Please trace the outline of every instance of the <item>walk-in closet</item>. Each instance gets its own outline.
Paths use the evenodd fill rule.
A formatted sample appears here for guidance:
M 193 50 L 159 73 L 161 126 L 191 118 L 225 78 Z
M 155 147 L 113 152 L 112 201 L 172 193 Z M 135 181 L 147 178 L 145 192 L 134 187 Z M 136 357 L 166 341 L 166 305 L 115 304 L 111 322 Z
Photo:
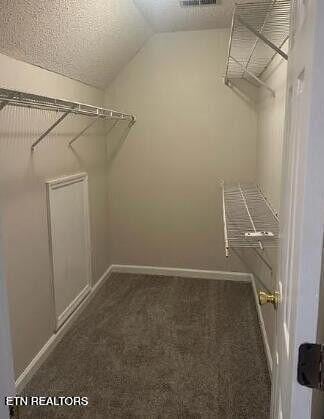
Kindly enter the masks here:
M 292 277 L 295 264 L 291 249 L 300 237 L 294 225 L 303 225 L 293 204 L 300 195 L 301 160 L 313 154 L 300 151 L 298 129 L 306 115 L 301 93 L 309 81 L 306 64 L 295 85 L 287 82 L 299 64 L 298 46 L 307 39 L 315 20 L 312 2 L 284 0 L 195 0 L 189 1 L 169 0 L 1 0 L 0 5 L 0 207 L 1 289 L 1 373 L 7 376 L 0 418 L 145 418 L 290 419 L 283 383 L 290 375 L 283 342 L 294 345 L 299 316 L 291 299 L 297 295 Z M 310 385 L 301 382 L 306 373 L 303 369 L 295 386 Z M 320 409 L 321 397 L 313 401 L 314 409 Z

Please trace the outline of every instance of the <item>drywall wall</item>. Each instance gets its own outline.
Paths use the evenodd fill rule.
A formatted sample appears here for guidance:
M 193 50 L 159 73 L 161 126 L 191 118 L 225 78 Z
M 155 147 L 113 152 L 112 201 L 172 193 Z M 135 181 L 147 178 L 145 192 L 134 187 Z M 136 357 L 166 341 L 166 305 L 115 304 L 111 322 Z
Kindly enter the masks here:
M 258 111 L 257 163 L 257 182 L 275 210 L 279 215 L 280 211 L 281 177 L 282 157 L 282 151 L 284 135 L 286 90 L 287 66 L 287 62 L 278 55 L 263 76 L 264 81 L 275 91 L 275 98 L 270 94 L 268 90 L 264 88 L 260 88 L 259 97 L 256 107 Z M 254 255 L 249 254 L 249 263 L 257 277 L 261 279 L 270 292 L 276 289 L 276 278 L 278 249 L 266 249 L 264 255 L 273 267 L 273 271 L 272 275 L 267 267 Z M 275 313 L 271 305 L 262 306 L 262 311 L 269 342 L 271 353 L 274 354 L 274 341 Z M 265 290 L 263 285 L 257 282 L 259 290 Z M 285 45 L 283 50 L 287 51 L 288 45 Z
M 0 192 L 1 230 L 4 271 L 8 290 L 11 327 L 16 377 L 20 374 L 42 347 L 53 333 L 53 302 L 50 283 L 50 263 L 47 216 L 45 180 L 83 171 L 89 173 L 89 186 L 91 225 L 92 269 L 93 281 L 97 280 L 109 266 L 108 254 L 109 248 L 106 217 L 108 211 L 106 139 L 102 132 L 102 128 L 99 124 L 75 143 L 73 148 L 68 148 L 68 141 L 87 124 L 89 120 L 75 116 L 68 117 L 31 153 L 30 146 L 59 116 L 55 113 L 6 107 L 0 113 Z M 0 54 L 0 87 L 14 89 L 71 100 L 101 105 L 103 101 L 103 93 L 99 90 Z
M 260 90 L 259 100 L 257 105 L 258 113 L 258 129 L 257 152 L 257 179 L 265 194 L 270 201 L 274 209 L 279 213 L 280 209 L 281 178 L 282 158 L 282 150 L 284 133 L 286 90 L 287 66 L 287 61 L 280 57 L 276 57 L 274 61 L 264 76 L 264 80 L 275 92 L 275 98 L 263 86 Z
M 247 97 L 223 84 L 229 35 L 227 30 L 218 30 L 166 33 L 154 35 L 134 58 L 118 75 L 106 92 L 106 103 L 135 113 L 137 121 L 126 141 L 119 147 L 119 153 L 110 161 L 109 184 L 110 207 L 109 222 L 111 256 L 115 264 L 127 264 L 227 270 L 242 270 L 242 265 L 234 256 L 227 261 L 224 254 L 224 244 L 221 190 L 218 182 L 221 178 L 228 182 L 254 180 L 256 169 L 256 142 L 257 116 L 254 104 Z

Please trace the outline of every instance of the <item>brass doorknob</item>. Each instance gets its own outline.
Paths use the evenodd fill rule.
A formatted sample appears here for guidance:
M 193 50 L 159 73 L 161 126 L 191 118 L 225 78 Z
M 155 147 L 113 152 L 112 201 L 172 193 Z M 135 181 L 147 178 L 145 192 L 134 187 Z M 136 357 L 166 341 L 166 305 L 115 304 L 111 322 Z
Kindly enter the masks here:
M 273 305 L 275 309 L 277 308 L 279 303 L 280 303 L 280 293 L 276 291 L 275 292 L 271 294 L 261 291 L 259 291 L 259 304 L 262 305 L 269 304 L 267 303 L 273 304 Z

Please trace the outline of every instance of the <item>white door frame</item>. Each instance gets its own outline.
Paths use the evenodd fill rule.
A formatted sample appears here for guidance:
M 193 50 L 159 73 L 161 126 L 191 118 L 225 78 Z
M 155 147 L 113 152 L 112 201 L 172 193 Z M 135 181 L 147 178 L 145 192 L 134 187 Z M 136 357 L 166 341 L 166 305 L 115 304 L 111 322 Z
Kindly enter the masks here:
M 297 383 L 298 350 L 301 344 L 307 342 L 316 343 L 323 239 L 324 211 L 323 197 L 324 189 L 324 87 L 323 79 L 324 69 L 323 41 L 324 37 L 324 0 L 294 0 L 291 40 L 292 44 L 289 53 L 287 88 L 287 113 L 283 171 L 282 204 L 280 214 L 282 226 L 278 289 L 283 289 L 283 300 L 277 312 L 277 334 L 272 401 L 272 419 L 311 419 L 312 390 Z M 287 322 L 287 309 L 289 313 L 289 321 Z M 290 118 L 292 122 L 288 129 Z
M 50 247 L 51 269 L 51 287 L 52 299 L 54 302 L 53 307 L 54 331 L 57 332 L 67 319 L 80 304 L 83 300 L 90 292 L 93 285 L 91 259 L 92 251 L 91 246 L 90 223 L 90 217 L 88 181 L 88 174 L 85 172 L 75 174 L 49 180 L 46 183 L 47 195 L 48 226 Z M 87 259 L 87 284 L 66 309 L 65 311 L 58 316 L 56 309 L 55 299 L 54 266 L 55 264 L 52 243 L 52 233 L 53 229 L 51 215 L 51 194 L 54 190 L 68 186 L 77 183 L 81 183 L 83 187 L 84 200 L 83 201 L 85 220 L 84 230 Z
M 4 403 L 4 398 L 7 396 L 14 396 L 16 392 L 15 389 L 14 373 L 12 348 L 11 344 L 10 329 L 8 309 L 8 302 L 6 288 L 0 259 L 0 396 L 1 400 L 0 405 L 0 417 L 4 419 L 9 418 L 9 408 Z

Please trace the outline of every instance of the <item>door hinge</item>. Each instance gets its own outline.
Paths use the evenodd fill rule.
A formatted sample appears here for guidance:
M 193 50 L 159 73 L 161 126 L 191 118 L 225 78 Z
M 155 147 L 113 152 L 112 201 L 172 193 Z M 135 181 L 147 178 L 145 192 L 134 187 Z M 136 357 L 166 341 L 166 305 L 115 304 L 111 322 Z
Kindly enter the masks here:
M 9 406 L 9 415 L 10 419 L 19 419 L 19 406 Z
M 297 379 L 300 384 L 307 387 L 324 391 L 324 345 L 320 344 L 305 343 L 299 346 L 298 368 Z

